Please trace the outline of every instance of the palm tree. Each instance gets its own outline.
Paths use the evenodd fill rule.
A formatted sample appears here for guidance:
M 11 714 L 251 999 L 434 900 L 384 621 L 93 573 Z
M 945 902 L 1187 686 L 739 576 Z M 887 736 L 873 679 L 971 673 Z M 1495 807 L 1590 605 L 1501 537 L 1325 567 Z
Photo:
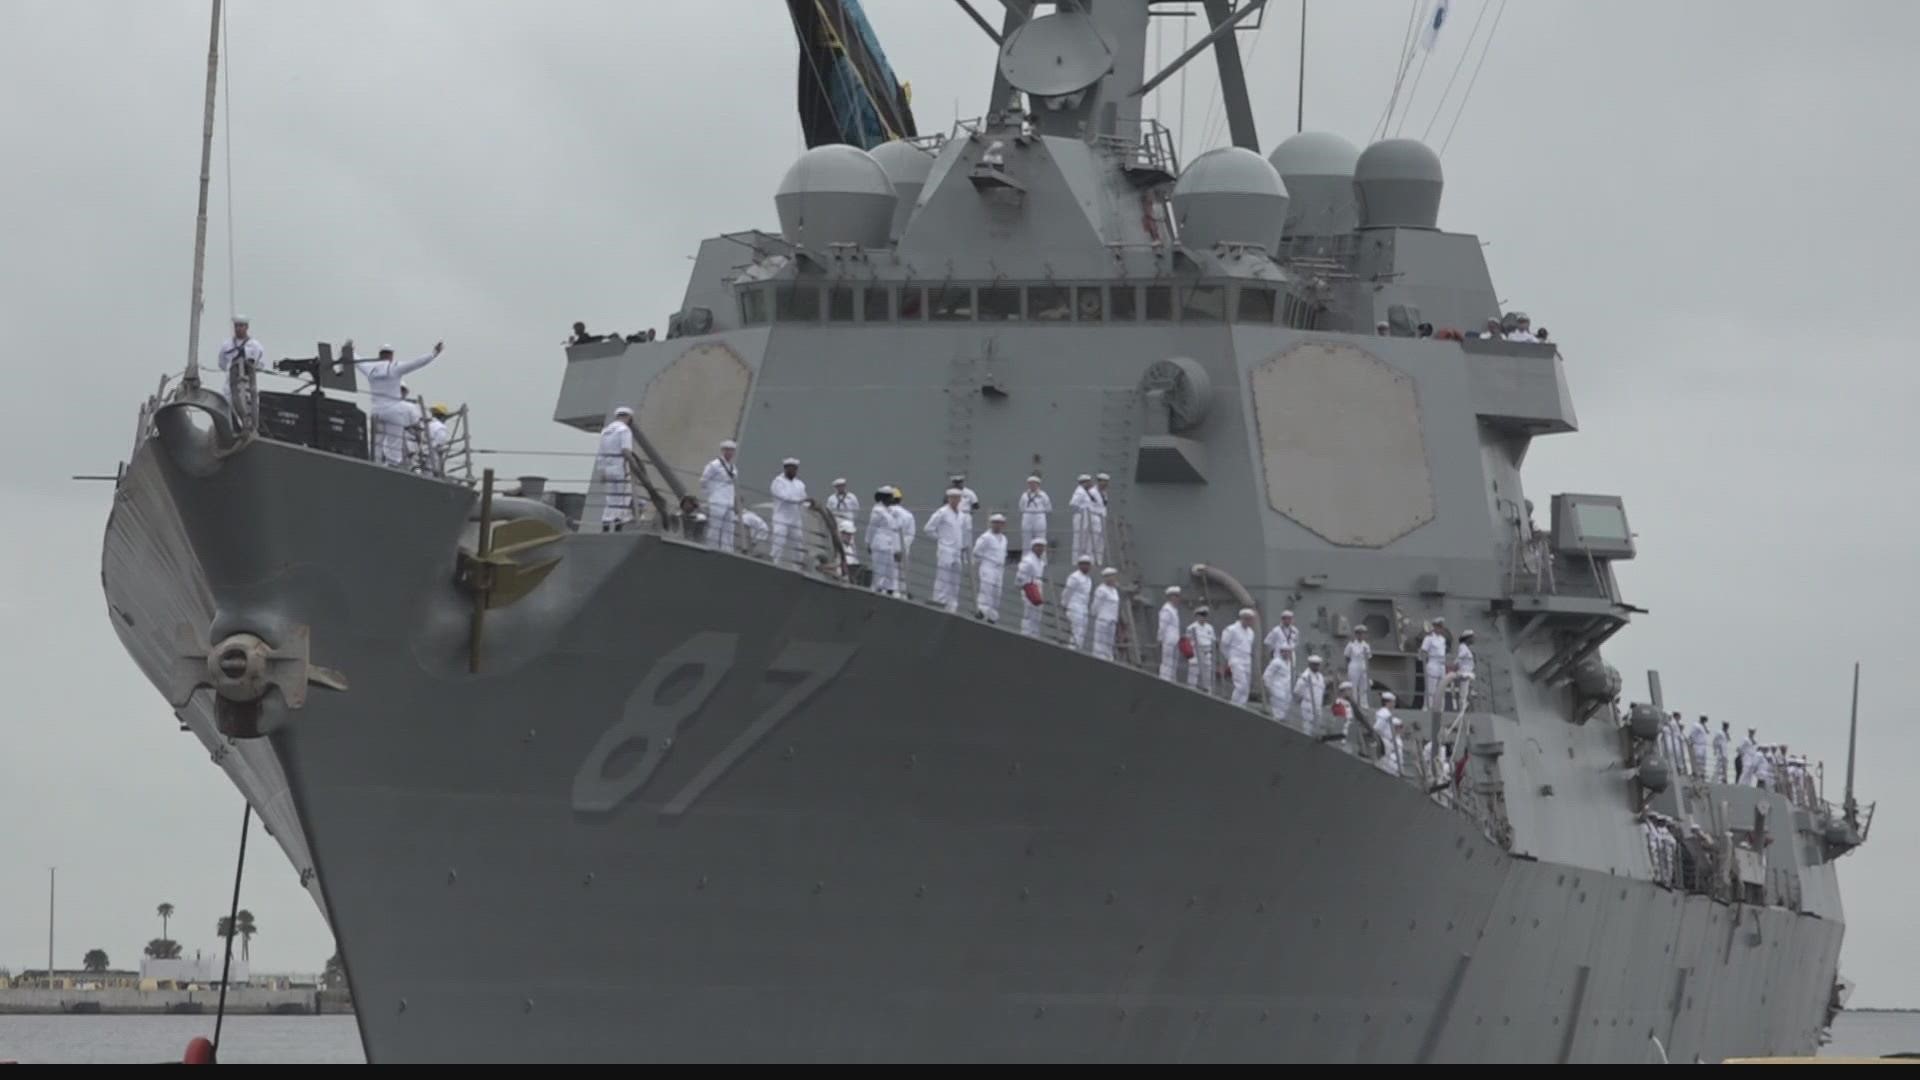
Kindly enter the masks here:
M 242 909 L 237 912 L 237 924 L 236 931 L 242 940 L 242 956 L 244 960 L 250 963 L 250 939 L 257 931 L 254 914 L 249 910 Z
M 98 973 L 106 971 L 110 964 L 108 955 L 103 949 L 95 948 L 86 951 L 83 961 L 83 966 L 86 971 Z
M 175 906 L 169 902 L 161 902 L 157 908 L 157 912 L 162 919 L 163 923 L 162 939 L 168 939 L 168 921 L 175 912 Z
M 144 949 L 145 954 L 149 957 L 156 959 L 172 959 L 180 957 L 181 949 L 179 943 L 163 938 L 150 941 Z

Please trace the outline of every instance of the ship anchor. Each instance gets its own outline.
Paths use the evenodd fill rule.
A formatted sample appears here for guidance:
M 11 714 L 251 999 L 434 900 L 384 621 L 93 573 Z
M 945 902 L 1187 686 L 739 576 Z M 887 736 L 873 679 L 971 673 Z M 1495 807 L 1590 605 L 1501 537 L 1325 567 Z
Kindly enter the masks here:
M 253 738 L 264 734 L 259 724 L 267 691 L 277 687 L 288 709 L 303 709 L 309 685 L 336 691 L 348 690 L 347 678 L 339 671 L 309 662 L 309 628 L 297 625 L 283 635 L 278 648 L 251 632 L 236 632 L 211 645 L 202 633 L 182 624 L 177 631 L 179 655 L 168 701 L 176 710 L 185 707 L 196 690 L 204 687 L 214 691 L 216 728 L 224 735 L 236 738 Z
M 565 535 L 539 519 L 519 518 L 492 526 L 494 470 L 486 469 L 483 475 L 477 552 L 460 549 L 455 582 L 474 596 L 469 645 L 469 673 L 479 673 L 485 615 L 488 610 L 508 606 L 531 592 L 560 563 L 557 558 L 531 564 L 514 562 L 515 555 L 563 539 Z

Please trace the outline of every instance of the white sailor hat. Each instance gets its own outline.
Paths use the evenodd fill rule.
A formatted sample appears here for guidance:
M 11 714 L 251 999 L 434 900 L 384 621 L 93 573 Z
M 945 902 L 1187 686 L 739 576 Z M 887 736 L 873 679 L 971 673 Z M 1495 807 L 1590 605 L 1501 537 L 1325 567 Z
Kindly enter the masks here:
M 1205 616 L 1209 614 L 1210 610 L 1207 604 L 1203 603 L 1194 608 L 1194 613 L 1198 616 Z
M 1257 614 L 1255 610 L 1251 608 L 1241 608 L 1238 612 L 1239 617 L 1256 617 Z
M 1432 620 L 1433 623 L 1437 625 L 1446 623 L 1444 616 L 1435 616 Z
M 1092 481 L 1094 479 L 1090 474 L 1082 473 L 1076 477 L 1076 483 L 1084 483 Z
M 992 513 L 988 519 L 989 523 L 1004 523 L 1006 519 L 1003 513 Z
M 617 407 L 614 411 L 614 416 L 633 416 L 633 410 L 628 406 L 622 405 Z
M 1030 543 L 1030 547 L 1038 546 L 1041 547 L 1047 546 L 1048 542 L 1044 537 L 1035 537 Z
M 378 351 L 381 353 L 390 353 L 394 351 L 392 344 L 382 344 Z
M 734 440 L 729 438 L 722 441 L 719 445 L 721 449 L 737 449 L 737 444 Z
M 1101 472 L 1096 475 L 1096 480 L 1110 480 L 1111 478 L 1109 474 L 1105 472 Z
M 948 488 L 944 493 L 945 497 L 952 498 L 962 497 L 964 493 L 960 488 Z
M 1287 618 L 1292 618 L 1294 614 L 1290 609 L 1281 611 L 1280 618 L 1286 619 Z
M 854 524 L 850 521 L 843 519 L 838 521 L 838 528 L 840 532 L 847 533 L 852 533 L 855 529 Z
M 1391 690 L 1386 690 L 1381 693 L 1380 697 L 1383 703 L 1390 703 L 1396 700 L 1396 696 Z
M 241 314 L 236 314 L 232 317 L 231 322 L 236 325 L 250 325 L 250 321 L 247 315 Z
M 1322 657 L 1317 654 L 1313 654 L 1308 657 L 1308 663 L 1311 665 L 1323 663 Z
M 848 481 L 843 477 L 834 479 L 831 483 L 835 486 L 839 486 L 847 484 Z
M 1041 483 L 1041 478 L 1036 475 L 1029 475 L 1026 479 L 1026 483 Z
M 1354 688 L 1354 684 L 1350 681 L 1344 679 L 1339 685 L 1338 689 L 1345 690 L 1350 690 Z
M 1101 572 L 1103 577 L 1106 576 L 1115 576 L 1119 573 L 1116 568 L 1109 566 L 1103 568 Z
M 1363 635 L 1367 633 L 1367 627 L 1363 624 L 1355 624 L 1352 629 L 1352 632 L 1356 635 Z
M 1470 638 L 1475 636 L 1475 632 L 1472 628 L 1468 628 L 1461 631 L 1459 636 L 1463 639 Z
M 1081 564 L 1091 564 L 1092 562 L 1091 555 L 1083 554 L 1076 558 L 1076 563 Z
M 789 465 L 796 466 L 800 465 L 799 458 L 790 456 L 783 459 L 782 463 L 783 467 Z
M 956 484 L 962 483 L 965 478 L 964 473 L 956 473 L 950 474 L 949 479 L 951 483 Z
M 1172 596 L 1179 595 L 1182 591 L 1180 586 L 1176 585 L 1169 585 L 1164 589 L 1165 595 Z

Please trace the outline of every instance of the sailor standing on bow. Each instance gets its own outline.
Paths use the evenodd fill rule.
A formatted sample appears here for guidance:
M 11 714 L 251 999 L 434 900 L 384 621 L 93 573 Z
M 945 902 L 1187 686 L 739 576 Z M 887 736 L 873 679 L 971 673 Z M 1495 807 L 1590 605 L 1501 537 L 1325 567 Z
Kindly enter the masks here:
M 1732 738 L 1730 730 L 1730 721 L 1723 720 L 1722 729 L 1714 735 L 1712 744 L 1715 771 L 1714 778 L 1717 782 L 1727 783 L 1729 779 L 1729 759 L 1732 746 Z M 1703 715 L 1701 722 L 1705 723 L 1706 719 Z
M 1018 507 L 1021 517 L 1022 545 L 1031 551 L 1033 540 L 1046 537 L 1048 517 L 1051 511 L 1051 501 L 1049 495 L 1040 489 L 1041 481 L 1038 475 L 1030 475 L 1026 480 L 1026 488 L 1018 498 Z
M 729 551 L 735 551 L 735 523 L 737 519 L 736 495 L 737 467 L 735 463 L 737 443 L 730 438 L 720 443 L 718 456 L 707 463 L 701 477 L 703 499 L 709 519 L 708 538 L 713 547 Z
M 264 347 L 250 336 L 250 325 L 247 315 L 235 315 L 232 320 L 233 335 L 220 346 L 217 354 L 219 367 L 225 374 L 225 389 L 209 388 L 227 399 L 234 422 L 244 428 L 250 423 L 251 396 L 248 391 L 253 376 L 265 363 Z
M 1352 630 L 1352 638 L 1345 647 L 1345 655 L 1347 659 L 1347 679 L 1353 686 L 1357 717 L 1368 706 L 1369 675 L 1369 664 L 1372 653 L 1371 646 L 1367 639 L 1367 631 L 1365 625 L 1355 625 Z
M 961 543 L 963 553 L 970 555 L 973 545 L 975 516 L 980 504 L 977 494 L 966 484 L 964 474 L 956 473 L 949 477 L 949 488 L 960 489 L 962 496 L 959 508 L 962 518 L 962 528 Z
M 1299 715 L 1301 728 L 1310 736 L 1318 736 L 1321 732 L 1320 720 L 1326 696 L 1326 683 L 1322 668 L 1322 658 L 1316 654 L 1308 656 L 1308 669 L 1298 677 L 1291 692 Z
M 1034 639 L 1040 636 L 1044 609 L 1045 561 L 1047 543 L 1044 537 L 1035 537 L 1028 546 L 1028 550 L 1022 557 L 1016 570 L 1015 586 L 1021 597 L 1021 634 Z
M 1203 603 L 1195 609 L 1195 620 L 1187 627 L 1186 634 L 1193 644 L 1194 654 L 1188 664 L 1188 683 L 1190 687 L 1200 690 L 1210 695 L 1214 693 L 1217 634 L 1209 619 L 1209 607 Z
M 1382 748 L 1377 763 L 1381 770 L 1397 776 L 1401 774 L 1403 748 L 1402 741 L 1402 720 L 1394 713 L 1395 695 L 1390 691 L 1383 691 L 1380 696 L 1381 705 L 1374 715 L 1373 731 Z
M 1106 567 L 1101 570 L 1102 582 L 1094 591 L 1089 610 L 1093 625 L 1093 641 L 1092 654 L 1098 658 L 1112 661 L 1115 657 L 1115 638 L 1120 609 L 1120 596 L 1117 587 L 1117 568 Z
M 405 400 L 401 385 L 404 376 L 433 362 L 443 352 L 443 342 L 436 342 L 431 352 L 408 361 L 396 361 L 393 346 L 382 344 L 377 359 L 353 361 L 365 377 L 372 400 L 373 439 L 376 460 L 382 464 L 398 467 L 404 467 L 406 427 L 415 420 L 415 410 Z
M 900 596 L 900 576 L 903 553 L 898 525 L 891 511 L 892 491 L 882 486 L 875 493 L 867 530 L 867 548 L 873 564 L 872 586 L 875 591 L 890 596 Z
M 826 497 L 826 505 L 828 512 L 837 520 L 856 520 L 859 509 L 858 498 L 849 491 L 847 486 L 848 482 L 845 478 L 836 478 L 833 482 L 833 492 Z
M 1444 709 L 1443 684 L 1447 662 L 1447 646 L 1445 618 L 1437 616 L 1431 622 L 1429 632 L 1421 642 L 1420 651 L 1424 658 L 1423 708 L 1437 713 Z
M 1088 617 L 1091 595 L 1094 588 L 1091 573 L 1091 555 L 1081 554 L 1076 556 L 1076 569 L 1068 576 L 1063 591 L 1062 602 L 1067 614 L 1070 631 L 1070 647 L 1076 651 L 1085 651 L 1087 641 Z
M 1006 517 L 998 512 L 989 517 L 989 528 L 975 539 L 971 552 L 977 581 L 976 598 L 976 617 L 992 623 L 998 622 L 1001 593 L 1006 563 L 1007 537 L 1004 531 Z
M 1283 610 L 1276 625 L 1271 628 L 1263 642 L 1272 657 L 1261 674 L 1269 711 L 1276 720 L 1284 721 L 1290 716 L 1294 666 L 1299 640 L 1299 633 L 1291 610 Z
M 962 569 L 963 539 L 966 531 L 962 509 L 963 491 L 957 487 L 946 490 L 946 502 L 930 515 L 923 532 L 936 539 L 936 572 L 932 590 L 932 601 L 951 613 L 957 611 Z
M 1238 621 L 1225 628 L 1219 639 L 1219 649 L 1227 665 L 1231 681 L 1231 701 L 1237 705 L 1247 705 L 1249 697 L 1255 644 L 1253 624 L 1257 613 L 1251 608 L 1242 608 L 1238 613 Z
M 635 521 L 630 481 L 628 476 L 626 455 L 634 447 L 633 410 L 623 405 L 615 409 L 613 419 L 604 426 L 600 436 L 597 456 L 604 494 L 601 528 L 603 532 L 618 532 Z
M 769 489 L 773 499 L 771 561 L 777 565 L 803 568 L 805 560 L 806 542 L 803 523 L 803 510 L 812 505 L 804 482 L 798 478 L 799 464 L 798 458 L 788 457 L 783 460 L 782 473 L 771 480 Z
M 1159 650 L 1159 677 L 1168 681 L 1177 681 L 1180 656 L 1179 646 L 1182 635 L 1182 623 L 1180 610 L 1181 590 L 1178 585 L 1165 587 L 1165 600 L 1158 614 L 1157 639 Z
M 1094 481 L 1092 475 L 1083 473 L 1077 477 L 1077 486 L 1070 500 L 1073 525 L 1073 555 L 1076 561 L 1084 554 L 1090 561 L 1094 559 L 1096 529 L 1095 524 L 1095 494 L 1093 488 Z

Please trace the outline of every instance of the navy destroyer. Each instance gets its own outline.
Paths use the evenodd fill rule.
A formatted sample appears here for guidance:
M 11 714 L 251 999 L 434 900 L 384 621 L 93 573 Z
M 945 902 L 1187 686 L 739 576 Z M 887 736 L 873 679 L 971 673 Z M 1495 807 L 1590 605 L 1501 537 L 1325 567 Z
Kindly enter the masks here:
M 1621 597 L 1614 565 L 1636 554 L 1623 501 L 1601 493 L 1528 494 L 1520 468 L 1531 441 L 1577 430 L 1563 354 L 1501 310 L 1476 236 L 1440 228 L 1441 160 L 1422 143 L 1302 132 L 1261 147 L 1236 39 L 1263 4 L 1207 0 L 1208 31 L 1161 71 L 1147 67 L 1150 0 L 1090 0 L 969 12 L 994 55 L 985 115 L 923 136 L 854 4 L 795 5 L 809 146 L 770 198 L 779 229 L 725 232 L 703 243 L 665 335 L 578 339 L 567 348 L 554 419 L 611 445 L 584 492 L 474 472 L 462 438 L 426 442 L 382 383 L 394 373 L 332 347 L 274 365 L 305 384 L 279 394 L 250 366 L 166 378 L 142 406 L 106 528 L 102 572 L 108 619 L 134 661 L 258 812 L 337 935 L 370 1061 L 1636 1061 L 1810 1053 L 1833 1015 L 1844 920 L 1835 860 L 1865 841 L 1872 809 L 1828 799 L 1817 769 L 1752 746 L 1692 754 L 1652 679 L 1638 702 L 1602 650 L 1641 610 Z M 1214 53 L 1232 144 L 1183 162 L 1141 99 L 1204 49 Z M 1029 475 L 1051 498 L 1043 572 L 1020 571 Z M 954 546 L 943 530 L 996 531 L 1003 512 L 1013 551 Z M 1071 573 L 1083 552 L 1098 582 L 1088 627 Z M 913 526 L 891 535 L 874 495 L 908 507 Z M 859 501 L 825 514 L 831 478 Z M 1177 585 L 1177 633 L 1157 629 Z M 354 375 L 375 375 L 370 413 Z

